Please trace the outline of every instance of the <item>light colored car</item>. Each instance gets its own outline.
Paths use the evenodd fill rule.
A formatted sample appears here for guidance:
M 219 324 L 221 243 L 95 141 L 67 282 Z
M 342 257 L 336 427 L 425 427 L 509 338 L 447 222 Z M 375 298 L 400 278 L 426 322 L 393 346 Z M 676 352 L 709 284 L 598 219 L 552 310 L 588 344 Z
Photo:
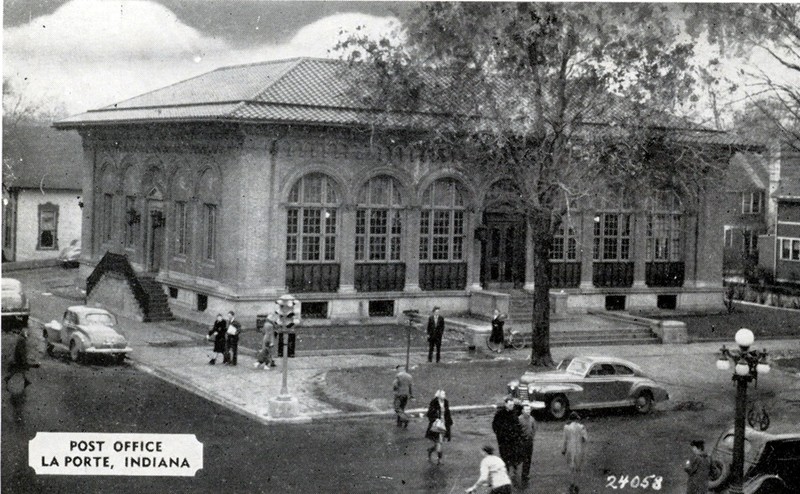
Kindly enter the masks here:
M 23 289 L 20 281 L 12 278 L 2 278 L 0 285 L 2 293 L 2 311 L 3 329 L 9 327 L 11 322 L 19 324 L 23 326 L 27 326 L 30 313 L 30 306 L 29 301 Z
M 62 249 L 58 257 L 64 267 L 77 267 L 81 253 L 81 243 L 80 239 L 74 239 L 68 246 Z
M 800 493 L 800 433 L 774 434 L 763 432 L 747 427 L 745 431 L 744 444 L 744 480 L 743 490 L 746 494 L 777 493 Z M 711 474 L 709 480 L 709 487 L 716 491 L 725 489 L 730 479 L 735 429 L 731 428 L 720 435 L 711 454 Z
M 127 354 L 132 351 L 124 337 L 116 332 L 117 320 L 114 315 L 103 309 L 84 306 L 73 306 L 66 309 L 61 323 L 54 320 L 44 325 L 43 334 L 48 355 L 54 356 L 56 349 L 68 351 L 72 360 L 77 362 L 90 355 L 111 355 L 118 363 L 122 362 Z
M 633 407 L 641 414 L 649 413 L 653 409 L 653 404 L 670 399 L 667 390 L 644 374 L 638 366 L 628 361 L 613 357 L 589 356 L 572 357 L 568 363 L 563 363 L 553 372 L 527 372 L 519 379 L 509 383 L 507 391 L 511 396 L 520 400 L 541 401 L 545 403 L 548 414 L 557 419 L 564 419 L 570 410 L 628 407 Z

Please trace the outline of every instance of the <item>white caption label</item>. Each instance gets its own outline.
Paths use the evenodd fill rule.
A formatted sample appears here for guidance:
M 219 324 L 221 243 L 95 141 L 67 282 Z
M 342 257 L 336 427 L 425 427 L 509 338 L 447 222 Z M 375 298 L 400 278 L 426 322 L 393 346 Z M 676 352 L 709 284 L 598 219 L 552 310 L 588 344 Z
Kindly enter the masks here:
M 194 476 L 199 469 L 203 468 L 203 444 L 192 434 L 62 433 L 39 432 L 29 443 L 29 465 L 40 475 L 107 475 L 130 476 Z

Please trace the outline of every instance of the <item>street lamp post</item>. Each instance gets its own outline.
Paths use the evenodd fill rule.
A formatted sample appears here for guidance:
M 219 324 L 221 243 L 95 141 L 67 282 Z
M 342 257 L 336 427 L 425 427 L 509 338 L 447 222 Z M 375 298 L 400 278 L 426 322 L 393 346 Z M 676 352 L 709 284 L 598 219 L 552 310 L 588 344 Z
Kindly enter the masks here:
M 734 373 L 731 379 L 736 382 L 736 392 L 733 455 L 731 469 L 731 480 L 729 492 L 733 494 L 742 494 L 744 471 L 744 448 L 747 395 L 747 387 L 749 382 L 758 379 L 758 374 L 765 374 L 769 372 L 770 368 L 766 361 L 767 355 L 766 349 L 760 352 L 749 349 L 754 341 L 754 336 L 751 330 L 742 327 L 735 335 L 735 341 L 740 349 L 731 351 L 724 346 L 720 349 L 720 356 L 717 362 L 717 368 L 721 370 L 729 370 L 731 360 L 734 365 Z
M 411 333 L 414 318 L 418 315 L 419 311 L 415 309 L 410 309 L 402 312 L 408 317 L 409 324 L 407 330 L 407 347 L 406 358 L 405 371 L 409 373 L 410 355 Z

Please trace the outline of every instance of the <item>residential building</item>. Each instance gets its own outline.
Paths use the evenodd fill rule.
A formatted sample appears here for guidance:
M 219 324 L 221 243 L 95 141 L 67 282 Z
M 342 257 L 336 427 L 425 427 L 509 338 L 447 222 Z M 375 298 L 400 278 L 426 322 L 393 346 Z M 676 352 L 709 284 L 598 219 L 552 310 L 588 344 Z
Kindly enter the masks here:
M 7 261 L 37 261 L 57 258 L 60 250 L 81 236 L 82 214 L 81 208 L 83 164 L 84 160 L 80 137 L 74 133 L 60 132 L 49 126 L 17 125 L 12 129 L 4 128 L 3 153 L 4 165 L 8 165 L 4 171 L 3 194 L 3 218 L 2 245 L 3 259 Z

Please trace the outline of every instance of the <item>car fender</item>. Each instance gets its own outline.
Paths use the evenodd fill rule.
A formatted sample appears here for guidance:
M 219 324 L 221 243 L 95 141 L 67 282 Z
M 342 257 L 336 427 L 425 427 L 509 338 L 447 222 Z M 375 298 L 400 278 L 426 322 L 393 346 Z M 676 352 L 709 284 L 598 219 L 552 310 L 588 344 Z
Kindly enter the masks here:
M 632 386 L 629 394 L 629 398 L 633 399 L 637 397 L 642 391 L 647 391 L 651 393 L 655 402 L 659 402 L 668 399 L 668 393 L 662 388 L 656 385 L 649 383 L 637 383 Z
M 56 320 L 52 320 L 48 323 L 43 324 L 44 336 L 47 341 L 57 343 L 61 341 L 61 331 L 63 330 L 63 326 Z
M 743 492 L 746 494 L 753 494 L 759 492 L 759 489 L 766 484 L 773 488 L 780 486 L 783 490 L 784 489 L 788 494 L 789 490 L 784 481 L 778 475 L 764 474 L 752 478 L 745 481 L 743 485 Z M 774 490 L 770 490 L 767 492 L 775 492 Z
M 79 351 L 84 352 L 91 346 L 91 343 L 87 336 L 77 331 L 73 333 L 70 339 L 70 345 L 72 341 L 76 341 L 77 346 L 78 344 Z

